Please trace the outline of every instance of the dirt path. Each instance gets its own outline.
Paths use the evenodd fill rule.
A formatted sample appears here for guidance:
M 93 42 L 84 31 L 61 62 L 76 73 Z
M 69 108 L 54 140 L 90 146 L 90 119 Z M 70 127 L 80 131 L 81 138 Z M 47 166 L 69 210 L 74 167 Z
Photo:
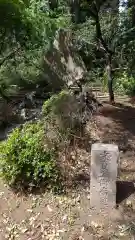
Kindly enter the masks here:
M 97 129 L 95 129 L 95 138 L 99 141 L 107 143 L 114 143 L 118 144 L 120 151 L 120 158 L 121 162 L 120 167 L 120 173 L 117 185 L 118 190 L 117 197 L 118 208 L 114 214 L 114 220 L 108 229 L 90 222 L 89 187 L 89 169 L 90 159 L 89 157 L 90 151 L 85 151 L 79 148 L 77 151 L 76 159 L 73 159 L 77 167 L 75 170 L 77 173 L 78 184 L 76 188 L 72 189 L 65 194 L 61 195 L 54 195 L 50 192 L 46 193 L 32 194 L 28 196 L 24 196 L 13 193 L 1 180 L 0 187 L 0 240 L 8 239 L 31 240 L 39 240 L 43 239 L 56 240 L 77 240 L 116 239 L 131 240 L 135 239 L 135 200 L 134 185 L 133 183 L 135 179 L 135 107 L 130 103 L 128 98 L 117 98 L 115 107 L 106 103 L 106 97 L 100 96 L 105 105 L 100 110 L 95 119 L 97 124 Z

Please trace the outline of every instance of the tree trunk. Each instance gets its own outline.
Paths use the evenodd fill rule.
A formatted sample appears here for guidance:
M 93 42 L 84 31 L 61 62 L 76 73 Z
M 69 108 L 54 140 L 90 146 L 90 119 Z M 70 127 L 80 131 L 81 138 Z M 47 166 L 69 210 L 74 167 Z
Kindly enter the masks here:
M 109 99 L 110 103 L 113 104 L 114 104 L 114 100 L 113 85 L 112 68 L 112 58 L 113 52 L 109 48 L 106 42 L 104 41 L 101 29 L 100 21 L 99 16 L 97 11 L 97 13 L 94 17 L 94 14 L 93 16 L 95 20 L 96 26 L 96 34 L 99 46 L 101 45 L 101 46 L 104 50 L 105 51 L 105 55 L 107 62 L 106 70 L 107 74 L 108 83 Z
M 79 24 L 81 19 L 80 16 L 80 0 L 70 0 L 70 11 L 72 22 L 76 24 Z
M 58 0 L 50 0 L 48 1 L 50 9 L 51 10 L 53 11 L 58 8 Z
M 107 58 L 107 65 L 106 69 L 107 73 L 108 85 L 109 99 L 110 103 L 113 104 L 114 104 L 114 99 L 113 84 L 113 80 L 112 71 L 111 56 L 110 56 L 108 57 Z

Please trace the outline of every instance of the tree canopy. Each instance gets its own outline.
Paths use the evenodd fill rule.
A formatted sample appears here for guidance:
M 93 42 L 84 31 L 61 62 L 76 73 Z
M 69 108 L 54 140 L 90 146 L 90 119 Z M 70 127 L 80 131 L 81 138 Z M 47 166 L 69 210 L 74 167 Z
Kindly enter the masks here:
M 54 39 L 56 31 L 60 28 L 64 27 L 73 31 L 77 42 L 77 46 L 91 76 L 90 82 L 94 77 L 99 78 L 104 75 L 105 68 L 109 69 L 108 76 L 110 83 L 109 91 L 113 101 L 112 83 L 114 78 L 114 73 L 112 76 L 113 69 L 120 69 L 116 72 L 126 73 L 134 76 L 134 63 L 135 59 L 134 54 L 134 47 L 135 43 L 134 38 L 135 27 L 134 16 L 135 16 L 134 11 L 135 6 L 134 1 L 129 0 L 125 2 L 116 0 L 112 1 L 94 0 L 71 0 L 67 1 L 59 0 L 23 0 L 0 0 L 0 82 L 1 90 L 13 84 L 17 84 L 19 86 L 30 84 L 37 81 L 42 74 L 43 77 L 42 60 L 42 56 L 49 47 Z M 120 4 L 124 4 L 124 8 L 120 8 Z

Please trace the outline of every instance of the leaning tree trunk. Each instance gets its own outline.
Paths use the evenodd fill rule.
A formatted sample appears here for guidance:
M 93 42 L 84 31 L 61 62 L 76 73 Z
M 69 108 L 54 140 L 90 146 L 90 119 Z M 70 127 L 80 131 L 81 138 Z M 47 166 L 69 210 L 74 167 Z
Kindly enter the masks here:
M 109 99 L 111 104 L 115 103 L 114 102 L 114 98 L 113 85 L 113 80 L 112 71 L 111 56 L 108 56 L 107 59 L 107 65 L 106 69 L 107 73 L 108 85 Z

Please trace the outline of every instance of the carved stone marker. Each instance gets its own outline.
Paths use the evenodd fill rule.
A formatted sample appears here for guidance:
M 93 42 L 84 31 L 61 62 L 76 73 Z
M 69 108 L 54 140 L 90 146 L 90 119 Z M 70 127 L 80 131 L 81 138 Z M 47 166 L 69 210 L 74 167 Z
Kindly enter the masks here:
M 111 144 L 102 144 L 98 143 L 92 145 L 91 156 L 91 172 L 90 193 L 90 202 L 91 208 L 94 212 L 95 214 L 99 214 L 104 215 L 103 214 L 107 215 L 116 205 L 116 188 L 117 168 L 119 153 L 118 146 Z

